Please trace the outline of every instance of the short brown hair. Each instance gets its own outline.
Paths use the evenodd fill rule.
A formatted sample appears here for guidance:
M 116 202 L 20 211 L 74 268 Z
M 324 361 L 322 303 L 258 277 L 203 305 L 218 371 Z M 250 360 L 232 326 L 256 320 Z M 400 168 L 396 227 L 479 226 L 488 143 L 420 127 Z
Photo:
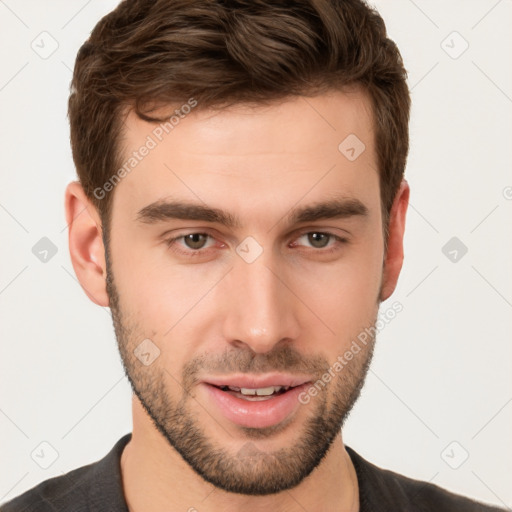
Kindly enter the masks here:
M 156 106 L 186 103 L 193 96 L 198 108 L 219 107 L 237 103 L 265 103 L 295 95 L 309 96 L 355 84 L 362 85 L 371 98 L 374 121 L 382 211 L 386 231 L 390 209 L 404 173 L 409 143 L 408 130 L 410 99 L 402 58 L 394 42 L 388 39 L 384 22 L 378 13 L 362 0 L 290 0 L 283 2 L 267 0 L 124 0 L 114 10 L 99 21 L 77 54 L 68 106 L 73 157 L 79 179 L 87 196 L 98 210 L 108 237 L 113 191 L 100 200 L 93 192 L 103 186 L 122 164 L 120 146 L 124 113 L 130 108 L 147 121 L 162 121 L 149 115 Z

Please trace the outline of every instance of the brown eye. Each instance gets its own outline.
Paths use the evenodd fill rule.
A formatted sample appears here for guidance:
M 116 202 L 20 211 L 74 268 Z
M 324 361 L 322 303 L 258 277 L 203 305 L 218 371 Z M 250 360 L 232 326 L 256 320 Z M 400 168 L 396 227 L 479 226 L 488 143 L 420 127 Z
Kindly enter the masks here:
M 326 246 L 329 242 L 331 235 L 330 235 L 326 233 L 316 232 L 312 232 L 307 234 L 308 238 L 308 240 L 314 248 L 322 248 Z
M 292 244 L 293 247 L 306 247 L 315 254 L 322 255 L 335 252 L 340 250 L 342 246 L 348 243 L 347 239 L 327 231 L 310 231 L 308 232 L 303 232 Z
M 209 235 L 202 233 L 192 233 L 183 236 L 183 240 L 188 248 L 197 250 L 203 248 Z

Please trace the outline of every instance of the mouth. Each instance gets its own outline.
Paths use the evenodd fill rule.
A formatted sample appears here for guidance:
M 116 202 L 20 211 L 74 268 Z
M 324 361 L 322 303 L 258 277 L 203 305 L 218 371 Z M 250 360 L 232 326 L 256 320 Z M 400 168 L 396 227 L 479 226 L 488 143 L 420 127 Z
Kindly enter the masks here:
M 215 410 L 231 422 L 241 426 L 253 428 L 262 428 L 278 424 L 289 418 L 296 413 L 301 404 L 299 400 L 299 394 L 307 388 L 311 381 L 311 377 L 298 377 L 274 374 L 275 375 L 257 376 L 242 375 L 219 378 L 212 378 L 201 382 L 201 386 L 207 394 L 208 403 L 212 404 Z
M 242 388 L 235 386 L 216 386 L 218 389 L 238 398 L 251 401 L 262 401 L 271 399 L 287 392 L 295 386 L 270 386 L 259 388 Z

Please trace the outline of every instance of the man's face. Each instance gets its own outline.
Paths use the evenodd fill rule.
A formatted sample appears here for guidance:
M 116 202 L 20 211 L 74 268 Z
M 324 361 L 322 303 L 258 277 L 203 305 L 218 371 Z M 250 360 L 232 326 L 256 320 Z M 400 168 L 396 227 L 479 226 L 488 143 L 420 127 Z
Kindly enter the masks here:
M 157 144 L 115 188 L 108 254 L 108 292 L 122 360 L 135 393 L 163 436 L 202 478 L 227 491 L 249 494 L 267 494 L 294 487 L 316 467 L 327 452 L 361 389 L 375 343 L 372 338 L 342 370 L 332 372 L 333 366 L 362 331 L 376 322 L 384 256 L 379 186 L 369 101 L 361 92 L 292 99 L 272 106 L 253 108 L 241 105 L 217 112 L 195 109 L 159 142 L 154 131 L 157 126 L 128 115 L 123 146 L 126 160 L 151 138 Z M 332 377 L 305 403 L 305 392 L 331 368 Z M 164 202 L 195 205 L 203 209 L 158 208 Z M 336 215 L 328 208 L 312 211 L 322 203 L 338 202 Z M 232 221 L 204 214 L 204 209 L 215 209 Z M 285 385 L 291 389 L 282 390 L 268 388 Z

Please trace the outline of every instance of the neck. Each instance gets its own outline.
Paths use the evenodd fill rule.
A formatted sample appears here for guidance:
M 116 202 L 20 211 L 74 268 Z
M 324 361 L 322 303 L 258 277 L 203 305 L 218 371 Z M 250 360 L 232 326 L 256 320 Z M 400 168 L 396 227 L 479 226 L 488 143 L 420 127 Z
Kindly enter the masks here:
M 344 447 L 341 433 L 337 436 L 330 449 L 318 467 L 295 488 L 275 494 L 264 496 L 253 496 L 230 493 L 215 487 L 201 478 L 181 457 L 162 435 L 157 431 L 138 400 L 133 397 L 134 417 L 132 438 L 123 451 L 120 464 L 125 498 L 130 512 L 172 512 L 177 511 L 206 512 L 261 512 L 271 510 L 287 512 L 302 512 L 306 510 L 319 510 L 327 512 L 359 512 L 359 497 L 356 473 L 350 458 Z

